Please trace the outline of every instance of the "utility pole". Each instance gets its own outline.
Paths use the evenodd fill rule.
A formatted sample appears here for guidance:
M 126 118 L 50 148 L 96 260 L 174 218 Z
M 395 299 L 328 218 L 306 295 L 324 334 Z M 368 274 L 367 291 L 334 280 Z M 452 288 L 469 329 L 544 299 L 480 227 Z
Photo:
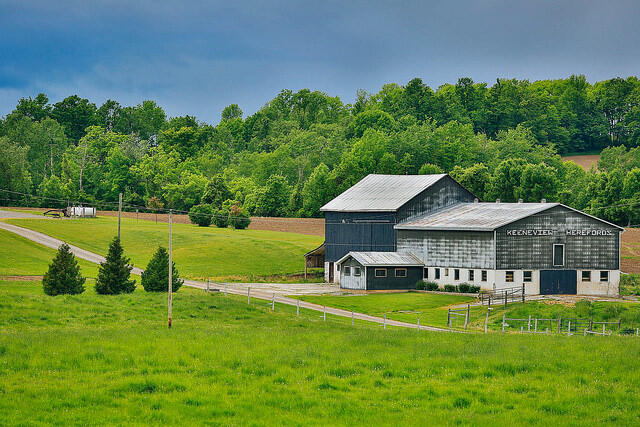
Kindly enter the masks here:
M 119 193 L 119 198 L 118 217 L 118 239 L 120 239 L 121 233 L 121 220 L 122 200 L 122 193 Z
M 171 328 L 172 324 L 172 211 L 170 208 L 169 213 L 169 259 L 168 272 L 169 270 L 168 279 L 168 328 Z

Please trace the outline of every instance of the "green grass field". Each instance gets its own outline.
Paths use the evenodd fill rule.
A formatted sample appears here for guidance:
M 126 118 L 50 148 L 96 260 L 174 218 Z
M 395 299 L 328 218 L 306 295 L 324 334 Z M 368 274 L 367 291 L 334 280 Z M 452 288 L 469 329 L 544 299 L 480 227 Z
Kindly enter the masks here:
M 15 234 L 4 230 L 0 230 L 0 276 L 17 275 L 42 275 L 47 271 L 48 267 L 56 253 L 53 249 L 47 248 Z M 96 277 L 98 265 L 79 259 L 78 259 L 83 275 L 90 277 Z
M 436 424 L 591 425 L 614 422 L 629 426 L 640 422 L 640 402 L 636 397 L 640 374 L 636 360 L 640 357 L 640 339 L 633 337 L 530 336 L 493 334 L 456 335 L 389 328 L 359 322 L 355 324 L 330 316 L 325 324 L 318 313 L 303 310 L 300 318 L 295 318 L 295 308 L 278 305 L 274 314 L 263 301 L 247 306 L 245 298 L 210 294 L 183 287 L 174 298 L 174 328 L 166 329 L 166 294 L 148 294 L 139 290 L 130 295 L 99 296 L 89 290 L 78 296 L 45 297 L 39 283 L 0 281 L 0 411 L 3 425 L 68 424 L 293 425 L 432 425 Z
M 303 296 L 298 298 L 309 302 L 382 317 L 386 313 L 386 318 L 416 324 L 419 315 L 421 325 L 447 327 L 447 311 L 450 306 L 474 302 L 476 298 L 443 293 L 437 294 L 413 292 L 405 293 L 387 293 L 363 295 L 347 295 L 341 296 L 319 295 Z M 562 304 L 551 301 L 529 301 L 525 303 L 509 303 L 506 309 L 501 305 L 494 305 L 489 318 L 489 329 L 496 331 L 501 329 L 503 313 L 508 318 L 526 319 L 530 315 L 534 318 L 546 319 L 569 318 L 592 319 L 596 321 L 617 321 L 621 319 L 622 328 L 634 329 L 640 326 L 640 303 L 590 302 L 586 299 L 573 305 Z M 470 307 L 469 330 L 483 331 L 488 308 L 480 306 Z M 464 324 L 464 317 L 454 317 L 453 328 L 460 329 Z M 517 330 L 527 323 L 511 322 L 510 332 Z M 543 330 L 550 325 L 540 323 L 540 328 Z
M 318 246 L 322 241 L 321 237 L 273 231 L 220 229 L 213 227 L 204 228 L 185 224 L 173 224 L 173 257 L 177 268 L 183 277 L 205 280 L 208 276 L 216 280 L 244 281 L 263 280 L 269 276 L 285 276 L 303 272 L 304 268 L 304 253 Z M 7 222 L 41 232 L 102 255 L 106 255 L 109 243 L 117 233 L 117 218 L 104 217 L 92 219 L 58 220 L 12 219 Z M 158 245 L 168 247 L 168 225 L 132 219 L 123 219 L 121 232 L 123 248 L 136 266 L 144 269 Z M 287 277 L 276 277 L 281 280 Z

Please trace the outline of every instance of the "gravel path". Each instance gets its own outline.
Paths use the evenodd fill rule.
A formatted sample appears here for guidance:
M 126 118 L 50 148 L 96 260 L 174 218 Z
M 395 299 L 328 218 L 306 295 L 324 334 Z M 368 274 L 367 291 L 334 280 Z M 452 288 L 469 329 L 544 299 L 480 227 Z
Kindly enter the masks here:
M 298 304 L 302 308 L 313 310 L 339 316 L 351 318 L 352 312 L 345 310 L 327 307 L 287 297 L 282 294 L 306 295 L 333 292 L 337 291 L 338 287 L 334 285 L 298 284 L 290 285 L 262 283 L 210 283 L 211 289 L 224 290 L 226 284 L 226 291 L 231 294 L 246 295 L 250 286 L 250 297 L 266 300 L 274 298 L 277 303 L 294 306 Z M 56 249 L 65 242 L 39 232 L 20 227 L 0 221 L 0 228 L 14 233 L 47 247 Z M 69 245 L 75 256 L 94 263 L 100 263 L 104 261 L 104 257 L 94 253 L 75 246 Z M 368 315 L 361 313 L 354 313 L 352 318 L 382 324 L 386 322 L 383 318 Z M 386 325 L 417 329 L 417 325 L 387 319 Z M 206 282 L 196 281 L 186 279 L 184 284 L 193 288 L 206 289 Z M 421 326 L 419 330 L 450 332 L 446 329 L 425 326 Z M 142 274 L 142 269 L 134 267 L 132 272 L 137 275 Z

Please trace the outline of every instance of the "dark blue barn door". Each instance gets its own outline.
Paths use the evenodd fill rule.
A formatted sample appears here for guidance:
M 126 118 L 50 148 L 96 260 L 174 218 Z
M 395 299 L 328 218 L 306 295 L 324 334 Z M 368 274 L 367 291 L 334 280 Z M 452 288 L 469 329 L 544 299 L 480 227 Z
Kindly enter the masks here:
M 540 275 L 540 294 L 577 294 L 577 270 L 541 270 Z

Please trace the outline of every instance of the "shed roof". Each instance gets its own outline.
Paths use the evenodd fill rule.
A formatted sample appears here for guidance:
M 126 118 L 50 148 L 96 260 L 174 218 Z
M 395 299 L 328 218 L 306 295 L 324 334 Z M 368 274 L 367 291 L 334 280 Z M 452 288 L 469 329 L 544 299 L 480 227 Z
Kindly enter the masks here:
M 624 228 L 559 203 L 461 203 L 432 214 L 398 224 L 393 228 L 398 229 L 439 230 L 491 231 L 537 213 L 559 206 L 586 216 L 613 227 L 624 230 Z
M 406 203 L 426 189 L 448 175 L 444 174 L 422 175 L 392 175 L 370 174 L 356 184 L 323 206 L 320 210 L 325 211 L 356 212 L 375 212 L 396 211 Z
M 405 254 L 396 252 L 350 252 L 336 262 L 340 264 L 351 256 L 357 261 L 364 266 L 424 266 L 424 263 L 420 259 L 409 253 Z
M 508 224 L 559 205 L 559 203 L 461 203 L 435 213 L 395 225 L 395 229 L 445 230 L 491 231 Z

